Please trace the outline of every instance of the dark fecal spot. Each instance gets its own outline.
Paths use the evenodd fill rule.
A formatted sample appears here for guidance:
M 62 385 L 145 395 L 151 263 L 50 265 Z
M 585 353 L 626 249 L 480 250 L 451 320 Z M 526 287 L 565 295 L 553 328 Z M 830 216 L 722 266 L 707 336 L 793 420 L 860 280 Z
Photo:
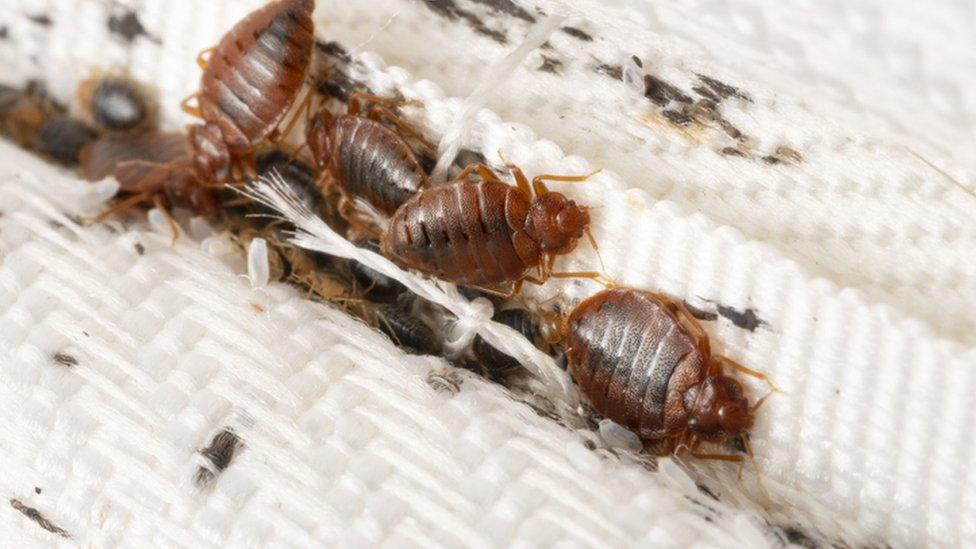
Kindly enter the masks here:
M 739 311 L 731 307 L 719 305 L 717 309 L 719 314 L 732 322 L 736 326 L 751 332 L 756 330 L 760 326 L 767 323 L 756 316 L 754 309 L 747 309 L 744 311 Z
M 130 10 L 126 10 L 122 12 L 110 15 L 107 25 L 110 32 L 128 42 L 132 42 L 141 36 L 152 39 L 134 11 Z
M 725 133 L 731 138 L 741 142 L 745 141 L 746 139 L 745 135 L 733 125 L 727 121 L 723 118 L 717 116 L 716 120 Z
M 65 530 L 54 524 L 36 509 L 28 506 L 17 499 L 10 499 L 9 502 L 12 507 L 34 522 L 40 527 L 45 530 L 66 539 L 70 539 L 71 535 Z
M 198 486 L 202 487 L 210 483 L 214 477 L 226 469 L 230 464 L 237 452 L 243 445 L 239 437 L 229 428 L 220 431 L 213 437 L 207 447 L 200 450 L 200 455 L 208 461 L 209 467 L 200 467 L 195 476 L 195 481 Z
M 584 440 L 584 445 L 587 449 L 592 451 L 596 449 L 596 444 L 591 440 L 588 439 Z
M 722 99 L 709 88 L 703 85 L 700 85 L 692 87 L 692 91 L 701 96 L 709 100 L 717 103 Z
M 635 65 L 639 68 L 643 68 L 643 61 L 637 56 L 632 54 L 631 58 Z
M 66 367 L 73 367 L 78 365 L 79 361 L 73 356 L 63 352 L 59 352 L 52 357 L 52 360 L 56 363 Z
M 706 486 L 703 484 L 696 484 L 696 486 L 701 493 L 705 495 L 711 499 L 715 501 L 719 501 L 719 497 Z
M 509 15 L 533 24 L 536 20 L 532 14 L 517 4 L 512 0 L 471 0 L 472 2 L 487 6 L 495 12 Z
M 772 165 L 780 164 L 782 162 L 781 159 L 773 155 L 768 155 L 761 158 L 762 161 L 767 164 Z
M 145 254 L 145 248 L 143 244 L 137 241 L 134 245 L 135 250 L 137 254 L 141 256 Z
M 34 489 L 36 494 L 40 495 L 42 493 L 42 489 L 39 487 L 35 487 Z
M 486 36 L 499 43 L 503 44 L 507 43 L 507 37 L 503 33 L 490 28 L 485 25 L 477 15 L 461 8 L 452 0 L 422 0 L 425 6 L 436 14 L 453 21 L 463 20 L 467 23 L 478 33 Z
M 668 121 L 677 126 L 686 126 L 693 122 L 692 117 L 685 113 L 672 110 L 665 110 L 661 113 Z
M 794 527 L 784 528 L 783 532 L 789 542 L 794 545 L 809 549 L 816 549 L 824 546 L 825 545 L 818 542 L 810 536 L 798 528 Z
M 557 59 L 544 55 L 542 64 L 538 69 L 543 72 L 547 72 L 553 74 L 560 74 L 561 70 L 563 66 L 563 62 Z
M 28 19 L 32 22 L 42 26 L 48 27 L 52 25 L 53 21 L 49 15 L 45 14 L 36 15 L 28 16 Z
M 594 66 L 594 71 L 599 74 L 603 74 L 617 80 L 623 80 L 623 68 L 618 65 L 613 65 L 602 63 Z
M 776 148 L 775 154 L 779 157 L 797 164 L 803 163 L 804 159 L 802 155 L 796 150 L 786 146 L 781 146 Z
M 748 155 L 743 151 L 734 147 L 725 147 L 719 151 L 721 155 L 730 156 L 745 157 Z
M 663 80 L 652 75 L 645 75 L 645 96 L 654 103 L 660 106 L 665 106 L 671 101 L 675 101 L 683 103 L 692 103 L 692 98 L 673 85 Z
M 335 41 L 324 42 L 322 41 L 316 41 L 316 46 L 319 51 L 327 55 L 343 62 L 348 63 L 352 60 L 350 55 L 346 49 L 342 45 Z
M 724 83 L 716 79 L 699 74 L 697 75 L 699 80 L 717 94 L 723 98 L 735 97 L 752 103 L 751 97 L 743 91 L 733 86 Z
M 8 28 L 5 24 L 4 26 L 0 26 L 0 40 L 5 40 L 9 38 L 9 30 Z
M 695 318 L 699 320 L 710 321 L 715 321 L 718 317 L 717 313 L 702 310 L 689 304 L 686 300 L 684 303 L 685 307 L 691 315 Z
M 579 28 L 566 26 L 568 27 L 562 27 L 561 30 L 565 33 L 579 40 L 588 42 L 593 41 L 593 37 L 589 34 Z

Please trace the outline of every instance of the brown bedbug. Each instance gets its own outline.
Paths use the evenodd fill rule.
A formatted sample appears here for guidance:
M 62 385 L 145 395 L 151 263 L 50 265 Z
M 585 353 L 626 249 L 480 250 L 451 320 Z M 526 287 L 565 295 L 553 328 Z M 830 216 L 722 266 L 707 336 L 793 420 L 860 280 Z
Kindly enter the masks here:
M 97 138 L 97 133 L 85 123 L 65 115 L 56 115 L 43 123 L 38 129 L 33 138 L 33 148 L 40 153 L 65 166 L 76 166 L 80 161 L 80 154 L 84 147 Z
M 277 130 L 303 87 L 309 70 L 314 44 L 314 25 L 311 17 L 315 4 L 314 0 L 278 0 L 252 12 L 236 24 L 215 47 L 201 53 L 198 62 L 203 69 L 199 91 L 183 101 L 183 109 L 190 114 L 203 119 L 205 123 L 190 126 L 188 133 L 194 170 L 201 181 L 224 182 L 230 177 L 232 167 L 251 169 L 253 148 L 267 139 L 276 137 Z M 189 105 L 194 98 L 197 106 Z M 297 112 L 292 121 L 298 121 Z
M 570 372 L 595 410 L 605 417 L 633 431 L 664 456 L 686 445 L 695 457 L 742 462 L 741 456 L 699 453 L 698 448 L 701 442 L 721 443 L 740 438 L 750 456 L 747 433 L 753 422 L 753 413 L 758 406 L 750 406 L 742 384 L 722 372 L 728 368 L 768 381 L 764 375 L 744 367 L 726 357 L 711 354 L 707 335 L 681 302 L 664 295 L 633 289 L 616 288 L 602 291 L 581 302 L 566 318 L 563 328 Z
M 82 110 L 90 121 L 105 132 L 112 133 L 138 132 L 152 129 L 156 124 L 158 116 L 157 104 L 144 86 L 126 76 L 109 74 L 104 76 L 100 74 L 87 79 L 79 86 L 77 94 Z
M 590 218 L 588 210 L 561 194 L 547 190 L 544 181 L 579 182 L 592 176 L 539 175 L 530 182 L 518 167 L 510 167 L 518 185 L 514 187 L 500 180 L 492 170 L 483 164 L 475 164 L 468 167 L 452 182 L 422 190 L 396 211 L 381 241 L 381 248 L 384 255 L 402 267 L 411 268 L 447 281 L 486 289 L 507 282 L 514 282 L 510 293 L 514 295 L 525 280 L 540 284 L 551 277 L 572 277 L 603 278 L 597 273 L 553 273 L 552 269 L 556 256 L 572 251 L 581 237 L 588 233 Z M 538 269 L 538 278 L 529 274 L 530 269 Z M 475 172 L 479 177 L 467 178 Z
M 347 113 L 336 117 L 323 107 L 313 116 L 306 128 L 306 142 L 319 169 L 324 187 L 336 186 L 347 200 L 362 199 L 385 217 L 391 215 L 405 202 L 428 184 L 427 174 L 414 152 L 402 136 L 385 125 L 383 121 L 394 125 L 404 135 L 424 143 L 419 134 L 397 116 L 390 108 L 406 103 L 362 93 L 350 95 Z
M 190 159 L 186 146 L 185 134 L 153 131 L 134 136 L 105 136 L 89 144 L 81 154 L 82 172 L 86 179 L 94 181 L 113 175 L 118 182 L 120 191 L 128 195 L 97 217 L 99 221 L 113 214 L 146 202 L 152 203 L 164 212 L 167 205 L 189 209 L 199 216 L 210 217 L 216 215 L 220 206 L 216 188 L 200 184 L 194 177 L 189 169 Z M 178 232 L 175 222 L 169 218 L 174 230 L 174 239 Z

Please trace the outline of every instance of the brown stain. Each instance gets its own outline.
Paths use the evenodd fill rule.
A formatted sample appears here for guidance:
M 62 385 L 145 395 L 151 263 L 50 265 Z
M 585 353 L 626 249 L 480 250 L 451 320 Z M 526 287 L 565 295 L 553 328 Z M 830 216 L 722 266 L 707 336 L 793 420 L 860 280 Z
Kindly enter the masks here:
M 506 44 L 508 41 L 506 35 L 485 25 L 477 15 L 461 8 L 452 0 L 421 0 L 426 7 L 436 14 L 449 20 L 454 21 L 463 20 L 477 33 L 487 37 L 500 44 Z M 502 4 L 502 2 L 493 2 L 493 4 Z M 482 3 L 488 4 L 487 0 Z
M 40 14 L 36 15 L 29 15 L 28 18 L 30 21 L 41 26 L 48 27 L 53 26 L 53 21 L 49 15 L 45 14 Z
M 238 435 L 230 428 L 225 428 L 213 436 L 207 446 L 199 451 L 200 455 L 209 462 L 210 467 L 199 467 L 195 476 L 195 481 L 198 487 L 203 487 L 209 484 L 215 477 L 228 468 L 235 456 L 244 446 Z
M 712 90 L 716 94 L 725 99 L 733 97 L 749 102 L 753 102 L 752 98 L 743 90 L 720 81 L 714 78 L 701 74 L 697 74 L 700 82 Z
M 536 23 L 536 18 L 530 12 L 520 6 L 512 0 L 470 0 L 471 2 L 486 6 L 494 12 L 508 15 L 522 20 L 529 23 Z
M 128 8 L 124 10 L 110 15 L 107 23 L 107 27 L 110 32 L 124 41 L 130 43 L 134 42 L 138 37 L 144 37 L 159 44 L 160 40 L 150 35 L 140 20 L 137 13 Z
M 681 103 L 692 103 L 692 98 L 677 87 L 654 75 L 646 74 L 644 77 L 645 95 L 651 102 L 661 107 L 667 107 L 670 102 L 675 101 Z
M 78 359 L 73 356 L 63 352 L 60 352 L 53 355 L 52 360 L 56 363 L 69 368 L 79 365 Z
M 575 27 L 567 26 L 561 28 L 561 31 L 568 35 L 581 41 L 590 42 L 594 40 L 593 36 L 582 30 Z
M 732 322 L 733 325 L 751 332 L 755 331 L 759 327 L 767 324 L 765 321 L 758 317 L 754 309 L 749 308 L 742 311 L 736 309 L 732 307 L 722 305 L 718 305 L 717 309 L 718 314 Z
M 623 68 L 619 65 L 613 65 L 605 63 L 600 63 L 592 68 L 595 73 L 604 75 L 619 81 L 623 81 Z
M 563 62 L 555 58 L 544 55 L 542 57 L 543 61 L 537 70 L 557 75 L 561 74 L 561 70 L 563 66 Z
M 66 539 L 71 539 L 71 535 L 64 529 L 56 525 L 44 516 L 41 512 L 36 509 L 26 505 L 17 499 L 10 499 L 9 503 L 13 508 L 21 513 L 34 522 L 43 529 Z
M 710 321 L 714 321 L 718 319 L 718 314 L 714 312 L 709 312 L 691 305 L 686 301 L 682 301 L 685 307 L 693 317 L 699 320 Z
M 134 244 L 134 248 L 137 254 L 141 256 L 145 254 L 146 250 L 144 246 L 141 242 L 137 242 Z

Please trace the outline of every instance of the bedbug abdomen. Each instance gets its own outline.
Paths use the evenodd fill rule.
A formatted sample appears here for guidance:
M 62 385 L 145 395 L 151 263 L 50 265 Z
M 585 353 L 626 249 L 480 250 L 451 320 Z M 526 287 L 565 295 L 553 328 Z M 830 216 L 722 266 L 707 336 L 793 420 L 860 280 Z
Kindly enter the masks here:
M 658 439 L 680 432 L 687 423 L 687 413 L 681 400 L 682 395 L 687 388 L 704 378 L 706 371 L 705 360 L 692 340 L 653 294 L 636 290 L 614 289 L 601 292 L 582 302 L 567 319 L 567 341 L 570 370 L 588 400 L 600 414 L 632 430 L 644 439 Z
M 527 200 L 514 188 L 500 181 L 464 180 L 425 189 L 404 204 L 392 217 L 381 246 L 383 254 L 400 265 L 455 283 L 480 286 L 494 285 L 522 278 L 530 265 L 526 265 L 513 243 L 513 236 L 517 232 L 512 226 L 524 221 L 524 214 L 528 209 Z M 512 218 L 517 216 L 522 212 L 521 220 Z
M 364 117 L 345 115 L 338 118 L 335 125 L 335 143 L 337 159 L 338 182 L 350 195 L 364 199 L 377 210 L 390 216 L 402 205 L 427 184 L 426 174 L 407 143 L 390 129 L 378 122 Z
M 302 87 L 308 71 L 314 42 L 311 14 L 314 9 L 314 0 L 279 0 L 253 12 L 242 20 L 227 33 L 215 49 L 202 76 L 199 102 L 203 119 L 219 126 L 231 151 L 236 154 L 245 154 L 256 144 L 268 136 L 289 110 Z

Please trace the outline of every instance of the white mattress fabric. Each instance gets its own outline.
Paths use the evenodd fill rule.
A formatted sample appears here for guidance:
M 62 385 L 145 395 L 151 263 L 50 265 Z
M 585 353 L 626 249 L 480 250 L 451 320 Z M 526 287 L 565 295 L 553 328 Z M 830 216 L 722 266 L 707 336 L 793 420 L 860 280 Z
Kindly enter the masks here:
M 4 462 L 0 483 L 11 505 L 0 517 L 8 536 L 46 543 L 357 545 L 642 545 L 776 545 L 784 540 L 908 546 L 960 546 L 976 540 L 976 415 L 970 394 L 975 387 L 976 197 L 972 196 L 976 110 L 972 5 L 963 2 L 921 7 L 911 2 L 579 2 L 475 0 L 342 2 L 321 0 L 316 15 L 322 40 L 337 40 L 356 54 L 356 76 L 380 94 L 398 92 L 424 105 L 407 113 L 434 137 L 451 132 L 480 73 L 511 49 L 545 15 L 568 15 L 567 25 L 494 89 L 463 143 L 499 166 L 499 151 L 530 174 L 603 172 L 586 183 L 558 188 L 594 208 L 594 231 L 608 275 L 627 284 L 670 293 L 715 318 L 705 324 L 717 351 L 768 374 L 782 389 L 762 406 L 751 436 L 765 492 L 732 465 L 689 463 L 693 482 L 669 459 L 655 473 L 590 431 L 566 429 L 510 398 L 502 388 L 465 376 L 459 394 L 431 389 L 430 372 L 447 372 L 436 358 L 408 358 L 339 312 L 306 302 L 284 286 L 256 291 L 187 238 L 171 249 L 164 238 L 132 230 L 80 229 L 69 219 L 105 190 L 79 186 L 5 146 L 0 225 L 0 381 Z M 11 2 L 0 57 L 13 83 L 40 76 L 63 98 L 94 67 L 120 67 L 159 88 L 168 124 L 178 123 L 176 104 L 196 88 L 193 57 L 258 2 L 24 2 Z M 229 427 L 243 441 L 229 466 L 201 490 L 194 480 L 212 437 Z M 569 303 L 594 291 L 594 285 L 568 281 L 534 291 Z M 716 97 L 718 118 L 680 119 L 706 93 Z M 583 248 L 561 265 L 593 269 L 597 256 Z M 640 80 L 647 74 L 658 82 L 649 99 Z M 747 380 L 754 396 L 765 387 Z

